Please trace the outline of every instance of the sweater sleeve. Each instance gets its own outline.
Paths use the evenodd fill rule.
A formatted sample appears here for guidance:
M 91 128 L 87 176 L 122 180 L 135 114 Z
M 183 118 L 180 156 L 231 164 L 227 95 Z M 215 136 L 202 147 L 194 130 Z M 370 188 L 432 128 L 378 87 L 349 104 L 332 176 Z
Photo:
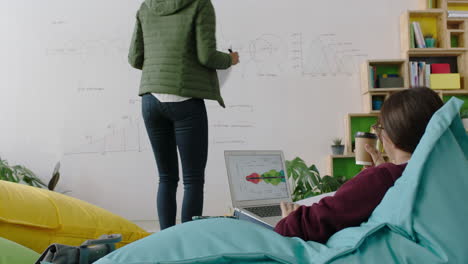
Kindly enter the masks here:
M 380 203 L 388 189 L 393 186 L 395 181 L 401 174 L 394 178 L 386 167 L 378 167 L 366 169 L 338 189 L 334 196 L 324 198 L 318 203 L 308 206 L 302 206 L 285 218 L 280 221 L 275 228 L 276 232 L 282 235 L 292 237 L 298 237 L 308 241 L 316 241 L 324 244 L 334 233 L 345 228 L 353 226 L 357 226 L 368 219 L 375 208 Z
M 198 58 L 200 63 L 206 67 L 213 69 L 226 69 L 230 67 L 232 63 L 230 55 L 226 53 L 220 52 L 216 50 L 216 23 L 215 12 L 212 4 L 210 0 L 203 0 L 200 6 L 199 12 L 196 19 L 196 42 Z
M 141 69 L 143 68 L 144 58 L 144 44 L 142 28 L 140 19 L 139 18 L 138 14 L 137 13 L 136 20 L 135 28 L 134 30 L 131 42 L 128 57 L 128 61 L 131 66 L 137 69 Z

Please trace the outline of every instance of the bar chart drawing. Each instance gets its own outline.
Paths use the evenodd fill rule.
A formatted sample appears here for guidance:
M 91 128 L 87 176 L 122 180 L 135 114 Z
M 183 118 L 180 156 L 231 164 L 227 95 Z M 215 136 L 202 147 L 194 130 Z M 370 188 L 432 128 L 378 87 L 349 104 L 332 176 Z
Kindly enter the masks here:
M 100 154 L 104 155 L 109 153 L 130 152 L 141 152 L 150 150 L 146 140 L 146 132 L 144 128 L 144 124 L 139 120 L 135 120 L 134 118 L 124 116 L 123 119 L 127 119 L 128 121 L 126 125 L 120 127 L 110 124 L 107 126 L 105 135 L 101 136 L 96 136 L 88 135 L 84 136 L 84 142 L 77 147 L 69 151 L 65 152 L 65 155 L 96 154 Z

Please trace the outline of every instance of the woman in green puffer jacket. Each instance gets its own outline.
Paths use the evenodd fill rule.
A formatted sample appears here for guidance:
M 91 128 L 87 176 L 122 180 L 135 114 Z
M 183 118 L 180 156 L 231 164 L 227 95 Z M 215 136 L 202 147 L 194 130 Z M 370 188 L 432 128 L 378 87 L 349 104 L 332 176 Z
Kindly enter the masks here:
M 182 163 L 184 190 L 182 209 L 182 222 L 190 221 L 192 217 L 202 215 L 203 203 L 203 191 L 208 149 L 208 123 L 204 99 L 216 100 L 224 108 L 224 103 L 220 93 L 216 69 L 226 69 L 239 62 L 238 53 L 224 53 L 216 50 L 215 27 L 215 12 L 210 0 L 146 0 L 137 12 L 137 21 L 131 44 L 129 55 L 129 63 L 135 68 L 142 70 L 139 94 L 142 98 L 142 114 L 155 157 L 159 174 L 159 184 L 157 198 L 157 207 L 161 230 L 175 225 L 177 207 L 176 194 L 179 178 L 177 148 Z

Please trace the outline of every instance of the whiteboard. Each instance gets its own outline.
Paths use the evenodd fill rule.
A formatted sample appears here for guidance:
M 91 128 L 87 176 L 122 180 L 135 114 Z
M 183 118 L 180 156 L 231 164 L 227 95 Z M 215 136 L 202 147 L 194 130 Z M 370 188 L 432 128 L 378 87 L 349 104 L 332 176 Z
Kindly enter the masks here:
M 14 163 L 24 164 L 47 180 L 56 162 L 62 161 L 62 178 L 59 184 L 59 191 L 71 191 L 67 194 L 100 206 L 131 220 L 153 220 L 157 218 L 155 205 L 158 176 L 154 159 L 141 116 L 141 99 L 137 96 L 140 72 L 127 65 L 127 53 L 138 7 L 142 1 L 82 0 L 78 1 L 48 0 L 17 0 L 0 2 L 0 53 L 2 60 L 0 67 L 0 115 L 1 119 L 0 156 Z M 283 150 L 287 159 L 299 156 L 309 163 L 315 163 L 324 175 L 332 138 L 344 136 L 343 119 L 348 112 L 362 112 L 359 83 L 359 66 L 364 60 L 399 58 L 399 16 L 404 10 L 416 8 L 416 0 L 330 0 L 324 1 L 298 0 L 290 1 L 268 0 L 213 0 L 217 15 L 218 47 L 225 51 L 231 47 L 240 53 L 241 64 L 233 68 L 221 90 L 227 106 L 224 110 L 215 102 L 207 102 L 209 121 L 209 157 L 206 174 L 204 215 L 225 214 L 231 204 L 223 153 L 226 149 Z M 179 184 L 179 206 L 183 187 Z

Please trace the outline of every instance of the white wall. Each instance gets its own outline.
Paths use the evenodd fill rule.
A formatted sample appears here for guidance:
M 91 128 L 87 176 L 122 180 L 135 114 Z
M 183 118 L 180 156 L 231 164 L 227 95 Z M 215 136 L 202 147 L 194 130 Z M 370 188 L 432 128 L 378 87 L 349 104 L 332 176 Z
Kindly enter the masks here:
M 139 1 L 84 0 L 80 1 L 42 0 L 0 1 L 0 53 L 2 60 L 0 64 L 0 156 L 14 163 L 24 164 L 47 180 L 56 161 L 62 160 L 62 178 L 58 190 L 71 190 L 71 195 L 103 207 L 132 220 L 151 220 L 156 217 L 155 202 L 157 183 L 156 167 L 141 120 L 139 99 L 137 93 L 140 73 L 126 65 L 126 55 Z M 234 68 L 222 91 L 227 105 L 223 110 L 214 102 L 207 102 L 210 122 L 210 150 L 207 170 L 205 214 L 224 214 L 230 203 L 223 154 L 224 149 L 283 149 L 288 160 L 299 155 L 309 163 L 315 163 L 324 174 L 326 166 L 325 160 L 332 138 L 338 136 L 344 137 L 343 120 L 347 112 L 361 112 L 358 64 L 367 59 L 399 58 L 399 16 L 404 10 L 416 8 L 416 0 L 343 0 L 313 1 L 243 0 L 239 1 L 213 0 L 217 12 L 219 48 L 225 50 L 231 46 L 240 52 L 242 64 Z

